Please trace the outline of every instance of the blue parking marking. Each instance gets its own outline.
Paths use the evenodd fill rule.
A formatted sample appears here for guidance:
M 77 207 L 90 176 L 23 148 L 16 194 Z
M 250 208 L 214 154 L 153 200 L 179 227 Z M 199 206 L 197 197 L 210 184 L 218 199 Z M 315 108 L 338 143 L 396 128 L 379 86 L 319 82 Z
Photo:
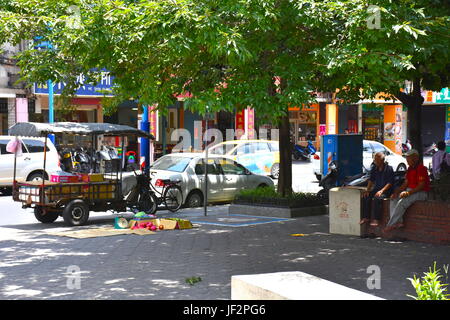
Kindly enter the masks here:
M 191 221 L 192 223 L 213 225 L 220 226 L 235 227 L 239 227 L 255 225 L 269 223 L 287 221 L 291 219 L 285 218 L 266 217 L 258 216 L 246 215 L 234 214 L 230 214 L 226 216 L 214 216 L 214 220 L 220 220 L 218 221 L 192 220 Z M 243 222 L 239 222 L 235 220 L 243 220 Z M 231 221 L 227 222 L 227 220 L 231 220 Z M 238 219 L 242 217 L 243 219 Z M 254 221 L 247 221 L 252 220 Z

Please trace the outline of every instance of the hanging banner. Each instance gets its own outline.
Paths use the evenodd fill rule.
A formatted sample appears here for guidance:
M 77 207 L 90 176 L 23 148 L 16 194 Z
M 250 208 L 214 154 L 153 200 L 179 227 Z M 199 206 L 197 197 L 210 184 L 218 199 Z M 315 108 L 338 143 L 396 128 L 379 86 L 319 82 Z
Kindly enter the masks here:
M 246 111 L 246 128 L 247 138 L 250 139 L 255 139 L 255 112 L 253 108 L 247 108 Z
M 327 104 L 326 107 L 326 116 L 327 134 L 337 134 L 338 113 L 337 106 L 336 104 Z
M 235 135 L 238 140 L 245 134 L 245 112 L 246 110 L 245 109 L 237 112 L 236 111 L 235 125 Z
M 27 98 L 16 98 L 16 122 L 27 122 L 29 121 L 28 106 L 28 102 Z
M 394 152 L 398 154 L 402 154 L 402 105 L 384 105 L 384 135 L 383 133 L 384 140 L 384 145 Z
M 159 132 L 158 119 L 158 115 L 159 111 L 154 109 L 156 109 L 156 107 L 154 106 L 150 106 L 149 109 L 149 115 L 150 133 L 154 136 L 156 140 L 159 140 Z

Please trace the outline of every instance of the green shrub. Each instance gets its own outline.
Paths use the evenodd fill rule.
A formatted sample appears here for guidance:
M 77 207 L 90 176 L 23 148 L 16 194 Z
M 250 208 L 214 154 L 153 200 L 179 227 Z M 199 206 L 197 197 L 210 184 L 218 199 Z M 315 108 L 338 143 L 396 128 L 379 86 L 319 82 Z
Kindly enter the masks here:
M 440 269 L 436 270 L 436 262 L 434 262 L 433 269 L 429 268 L 429 272 L 424 272 L 424 276 L 421 278 L 416 278 L 415 274 L 413 279 L 408 278 L 415 289 L 418 296 L 406 295 L 417 300 L 448 300 L 449 294 L 446 294 L 447 288 L 447 284 L 442 284 L 441 281 L 442 276 L 440 273 Z M 448 271 L 448 265 L 444 268 L 446 275 Z
M 289 197 L 284 197 L 276 191 L 274 187 L 262 187 L 262 188 L 243 190 L 239 192 L 235 199 L 234 203 L 249 203 L 259 205 L 274 206 L 297 207 L 309 207 L 318 206 L 326 204 L 326 201 L 315 193 L 292 193 Z

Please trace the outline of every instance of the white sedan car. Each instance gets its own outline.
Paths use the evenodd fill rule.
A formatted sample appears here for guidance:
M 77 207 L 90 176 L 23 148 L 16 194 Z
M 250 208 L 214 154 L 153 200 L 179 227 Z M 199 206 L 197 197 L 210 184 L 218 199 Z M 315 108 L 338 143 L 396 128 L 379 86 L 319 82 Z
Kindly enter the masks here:
M 150 168 L 151 183 L 155 187 L 157 191 L 162 192 L 163 184 L 163 180 L 167 179 L 174 180 L 179 180 L 183 195 L 183 204 L 188 207 L 193 207 L 202 206 L 204 199 L 205 161 L 205 154 L 193 153 L 172 153 L 159 158 Z M 211 155 L 208 159 L 208 202 L 227 202 L 232 201 L 237 193 L 243 189 L 250 189 L 267 186 L 274 186 L 272 179 L 268 177 L 251 173 L 248 169 L 233 160 L 220 156 Z
M 406 171 L 407 167 L 405 158 L 393 152 L 388 148 L 382 144 L 378 142 L 369 140 L 363 140 L 363 165 L 366 170 L 370 170 L 370 167 L 373 161 L 373 156 L 378 152 L 383 152 L 385 155 L 385 159 L 392 168 L 396 171 Z M 313 168 L 314 173 L 319 181 L 322 176 L 320 165 L 320 157 L 317 156 L 312 158 Z
M 16 179 L 25 181 L 40 180 L 44 172 L 46 178 L 49 179 L 51 174 L 61 170 L 59 163 L 59 156 L 55 147 L 51 141 L 47 139 L 47 145 L 45 146 L 46 156 L 46 162 L 45 173 L 44 170 L 44 148 L 45 138 L 19 137 L 19 141 L 21 142 L 22 154 L 17 156 L 16 161 Z M 0 190 L 8 192 L 10 187 L 13 185 L 14 169 L 14 154 L 7 151 L 7 144 L 13 139 L 17 138 L 14 136 L 0 136 Z

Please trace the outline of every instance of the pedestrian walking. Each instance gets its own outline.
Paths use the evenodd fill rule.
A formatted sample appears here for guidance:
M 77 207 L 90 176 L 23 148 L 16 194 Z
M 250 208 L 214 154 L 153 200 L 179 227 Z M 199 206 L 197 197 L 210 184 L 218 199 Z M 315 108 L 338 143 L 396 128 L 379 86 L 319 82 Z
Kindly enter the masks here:
M 390 219 L 384 231 L 388 232 L 394 229 L 403 227 L 403 216 L 406 211 L 414 202 L 427 199 L 430 188 L 430 180 L 427 169 L 420 161 L 418 150 L 411 149 L 406 155 L 408 166 L 404 183 L 394 191 L 391 197 L 390 210 Z
M 385 160 L 385 154 L 382 152 L 377 152 L 374 157 L 374 163 L 375 165 L 371 171 L 367 188 L 364 192 L 362 202 L 363 202 L 362 219 L 359 224 L 364 224 L 370 222 L 370 226 L 378 226 L 381 218 L 383 206 L 382 205 L 384 199 L 389 198 L 392 193 L 392 189 L 394 182 L 394 172 L 392 167 Z M 372 216 L 372 221 L 370 220 Z

